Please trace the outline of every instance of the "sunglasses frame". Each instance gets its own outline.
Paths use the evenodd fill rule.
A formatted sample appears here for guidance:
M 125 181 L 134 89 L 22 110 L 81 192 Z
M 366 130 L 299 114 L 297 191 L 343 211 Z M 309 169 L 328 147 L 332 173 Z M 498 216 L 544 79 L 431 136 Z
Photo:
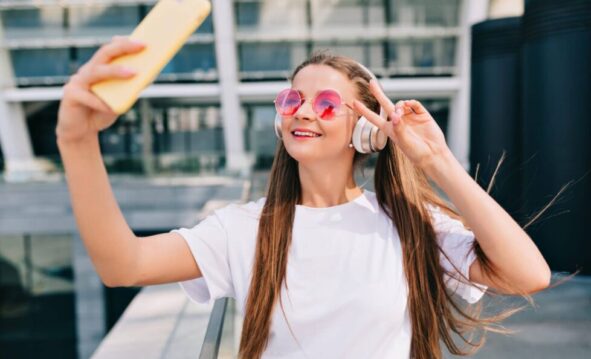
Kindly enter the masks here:
M 321 119 L 325 121 L 331 121 L 337 116 L 336 113 L 342 106 L 344 104 L 343 99 L 339 91 L 331 88 L 319 90 L 312 99 L 312 108 L 315 114 Z M 275 104 L 275 108 L 278 114 L 283 117 L 294 116 L 304 104 L 305 102 L 311 100 L 303 97 L 301 91 L 291 88 L 287 88 L 280 91 L 277 95 L 273 102 Z M 331 92 L 335 93 L 338 97 L 339 103 L 333 110 L 333 115 L 329 118 L 323 118 L 321 113 L 317 112 L 315 107 L 315 103 L 320 95 L 325 92 Z M 281 94 L 288 91 L 293 92 L 297 94 L 300 100 L 300 103 L 295 110 L 292 115 L 284 115 L 278 107 L 277 100 Z

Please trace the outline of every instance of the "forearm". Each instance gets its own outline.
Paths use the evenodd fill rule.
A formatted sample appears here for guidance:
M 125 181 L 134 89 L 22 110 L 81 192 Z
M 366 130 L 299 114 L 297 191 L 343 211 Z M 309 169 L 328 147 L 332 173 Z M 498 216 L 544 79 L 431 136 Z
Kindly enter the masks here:
M 426 173 L 448 196 L 473 232 L 480 246 L 489 259 L 510 282 L 527 291 L 537 289 L 550 278 L 550 270 L 542 255 L 530 237 L 496 201 L 474 181 L 452 154 L 450 151 L 426 166 Z
M 129 227 L 117 203 L 111 188 L 100 151 L 98 136 L 94 136 L 86 141 L 75 143 L 64 142 L 58 139 L 58 146 L 64 166 L 73 211 L 81 237 L 94 264 L 98 273 L 106 284 L 123 285 L 130 282 L 130 275 L 133 271 L 139 241 Z

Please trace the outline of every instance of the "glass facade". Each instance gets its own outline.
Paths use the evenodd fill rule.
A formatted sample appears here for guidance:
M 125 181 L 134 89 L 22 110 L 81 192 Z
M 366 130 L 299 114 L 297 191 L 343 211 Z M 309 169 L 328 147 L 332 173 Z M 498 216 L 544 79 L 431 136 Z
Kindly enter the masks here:
M 249 76 L 253 77 L 258 73 L 269 75 L 264 77 L 282 77 L 280 76 L 273 76 L 273 74 L 283 74 L 288 71 L 296 65 L 298 60 L 304 60 L 304 56 L 294 59 L 293 55 L 298 49 L 303 50 L 304 48 L 302 44 L 293 44 L 282 42 L 276 42 L 272 43 L 252 43 L 238 44 L 239 61 L 240 65 L 240 70 L 244 73 L 243 76 Z M 282 59 L 282 61 L 277 61 L 277 59 Z
M 459 0 L 337 0 L 328 2 L 319 0 L 234 0 L 235 35 L 239 80 L 244 82 L 285 81 L 296 66 L 314 51 L 327 49 L 335 53 L 349 56 L 365 64 L 381 78 L 429 76 L 452 76 L 456 74 L 456 53 Z M 123 3 L 92 1 L 84 5 L 78 2 L 48 2 L 40 7 L 28 1 L 17 7 L 2 8 L 0 0 L 0 13 L 17 84 L 21 86 L 59 86 L 95 53 L 99 46 L 116 34 L 128 34 L 153 7 L 154 1 L 134 1 Z M 186 100 L 152 99 L 150 112 L 141 115 L 137 105 L 111 128 L 101 133 L 101 143 L 110 171 L 144 173 L 147 167 L 157 172 L 202 170 L 225 164 L 223 130 L 218 103 L 210 105 L 186 105 Z M 209 16 L 179 52 L 164 68 L 157 78 L 157 83 L 217 83 L 218 77 L 212 16 Z M 265 103 L 242 104 L 245 121 L 244 136 L 246 149 L 262 164 L 272 155 L 275 142 L 272 131 L 273 109 L 271 100 Z M 50 157 L 59 163 L 57 148 L 50 145 L 53 134 L 50 126 L 41 126 L 42 120 L 29 121 L 33 143 L 35 154 Z M 58 103 L 49 105 L 42 113 L 46 123 L 54 123 Z M 203 126 L 205 116 L 217 117 L 215 126 Z M 148 116 L 149 125 L 142 127 L 141 116 Z M 151 128 L 151 136 L 144 136 L 142 128 Z M 152 143 L 144 144 L 150 137 Z
M 273 128 L 275 115 L 275 107 L 271 104 L 243 104 L 243 110 L 246 119 L 245 140 L 246 150 L 254 155 L 256 161 L 255 166 L 258 168 L 270 168 L 272 162 L 277 141 Z
M 62 77 L 70 75 L 70 53 L 68 49 L 17 49 L 10 52 L 15 74 L 19 77 L 27 78 L 40 77 Z
M 32 36 L 44 36 L 60 34 L 63 29 L 64 17 L 62 8 L 57 6 L 37 8 L 25 8 L 5 9 L 0 12 L 0 18 L 3 24 L 6 37 L 10 39 L 26 38 Z
M 386 77 L 409 76 L 449 76 L 455 74 L 456 39 L 458 35 L 458 18 L 459 0 L 423 0 L 419 1 L 393 0 L 345 0 L 328 2 L 319 0 L 278 1 L 274 0 L 236 0 L 234 4 L 237 33 L 240 75 L 242 80 L 266 80 L 285 79 L 293 68 L 313 51 L 328 49 L 335 53 L 352 57 L 364 63 L 379 76 Z
M 213 43 L 205 44 L 186 44 L 165 67 L 162 71 L 157 82 L 162 82 L 166 80 L 197 80 L 208 81 L 217 80 L 215 49 Z
M 71 236 L 65 235 L 42 236 L 38 235 L 24 235 L 20 236 L 0 236 L 0 344 L 2 358 L 29 358 L 38 357 L 41 352 L 45 357 L 76 358 L 76 337 L 73 274 L 71 252 Z
M 112 126 L 100 133 L 101 148 L 108 170 L 113 173 L 124 172 L 146 173 L 148 167 L 160 174 L 167 173 L 190 172 L 214 172 L 223 166 L 224 158 L 224 140 L 219 105 L 203 105 L 181 104 L 168 101 L 164 104 L 150 101 L 148 115 L 142 116 L 140 106 L 136 106 L 130 111 L 124 115 Z M 142 131 L 146 127 L 150 129 L 148 134 Z M 142 124 L 142 117 L 147 124 Z M 151 155 L 146 157 L 146 151 Z M 149 145 L 149 149 L 143 148 Z
M 128 35 L 151 9 L 154 2 L 146 1 L 130 2 L 126 4 L 106 4 L 99 2 L 61 4 L 56 1 L 37 7 L 33 4 L 4 9 L 0 8 L 0 16 L 18 86 L 60 85 L 66 82 L 69 76 L 91 57 L 101 44 L 109 41 L 113 35 Z M 192 81 L 196 82 L 217 80 L 216 64 L 212 21 L 210 15 L 188 41 L 181 51 L 174 57 L 162 72 L 156 81 L 161 82 Z

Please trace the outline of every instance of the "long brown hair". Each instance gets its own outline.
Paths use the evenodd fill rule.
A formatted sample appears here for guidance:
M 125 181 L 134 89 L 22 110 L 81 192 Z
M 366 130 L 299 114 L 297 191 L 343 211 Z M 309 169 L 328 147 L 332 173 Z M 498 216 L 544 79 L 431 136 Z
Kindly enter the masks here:
M 429 211 L 424 204 L 433 204 L 454 219 L 462 220 L 458 213 L 439 197 L 429 182 L 425 173 L 415 165 L 389 140 L 387 145 L 378 155 L 374 178 L 376 196 L 381 209 L 389 216 L 399 233 L 403 254 L 403 265 L 408 283 L 408 308 L 412 324 L 411 359 L 442 358 L 440 341 L 444 342 L 451 354 L 468 355 L 479 349 L 484 343 L 484 334 L 475 339 L 473 334 L 491 331 L 507 333 L 508 330 L 495 324 L 525 307 L 514 308 L 486 317 L 481 317 L 482 303 L 461 307 L 447 290 L 444 281 L 444 270 L 439 259 L 442 252 L 438 244 Z M 289 154 L 279 140 L 270 175 L 266 199 L 259 222 L 256 249 L 250 286 L 247 298 L 238 357 L 245 359 L 260 358 L 268 343 L 272 316 L 277 300 L 285 317 L 280 292 L 285 277 L 296 205 L 301 203 L 301 188 L 297 162 Z M 303 67 L 313 64 L 327 65 L 346 75 L 356 87 L 358 98 L 374 111 L 379 111 L 379 104 L 369 91 L 368 86 L 370 76 L 352 59 L 323 52 L 314 54 L 294 70 L 291 81 Z M 532 298 L 513 286 L 497 271 L 480 248 L 478 242 L 474 241 L 474 249 L 486 275 L 500 285 L 522 295 L 532 304 Z M 451 338 L 454 332 L 467 346 L 467 350 L 461 347 Z M 356 166 L 368 156 L 357 153 L 354 160 Z M 494 290 L 489 289 L 486 294 L 495 295 Z M 462 281 L 471 284 L 465 276 Z

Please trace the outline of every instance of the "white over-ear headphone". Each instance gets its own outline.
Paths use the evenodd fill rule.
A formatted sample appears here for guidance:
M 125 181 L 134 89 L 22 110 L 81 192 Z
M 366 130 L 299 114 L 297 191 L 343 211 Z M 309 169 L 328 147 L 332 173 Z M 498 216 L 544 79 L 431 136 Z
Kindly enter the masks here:
M 358 152 L 366 154 L 380 151 L 385 147 L 388 139 L 386 135 L 376 126 L 363 116 L 361 116 L 356 123 L 352 136 L 352 145 Z M 276 113 L 274 124 L 275 134 L 280 140 L 282 137 L 281 125 L 282 123 L 282 118 L 280 114 Z M 357 63 L 365 72 L 377 82 L 378 80 L 376 76 L 368 69 L 360 63 Z M 380 105 L 380 116 L 384 118 L 384 110 Z

